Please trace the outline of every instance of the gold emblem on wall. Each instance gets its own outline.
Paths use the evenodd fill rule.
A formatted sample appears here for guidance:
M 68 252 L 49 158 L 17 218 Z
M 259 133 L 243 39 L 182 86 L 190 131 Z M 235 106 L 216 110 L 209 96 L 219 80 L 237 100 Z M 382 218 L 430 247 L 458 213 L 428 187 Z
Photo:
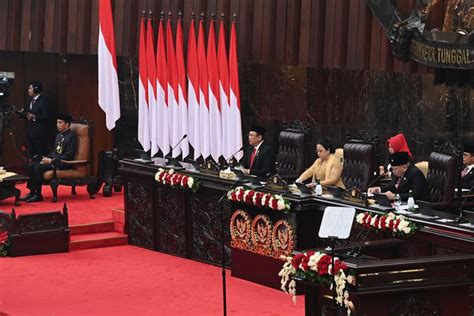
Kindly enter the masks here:
M 252 247 L 251 251 L 265 256 L 271 256 L 272 250 L 271 246 L 272 242 L 272 223 L 270 219 L 267 215 L 257 215 L 254 219 L 252 223 L 252 230 L 251 235 L 252 243 Z
M 293 228 L 289 222 L 285 220 L 280 220 L 276 222 L 273 228 L 272 236 L 273 256 L 278 259 L 281 255 L 289 256 L 294 249 L 295 243 L 295 237 Z
M 235 248 L 247 250 L 250 246 L 251 230 L 251 221 L 249 217 L 248 213 L 243 210 L 237 210 L 233 213 L 230 222 L 231 246 Z

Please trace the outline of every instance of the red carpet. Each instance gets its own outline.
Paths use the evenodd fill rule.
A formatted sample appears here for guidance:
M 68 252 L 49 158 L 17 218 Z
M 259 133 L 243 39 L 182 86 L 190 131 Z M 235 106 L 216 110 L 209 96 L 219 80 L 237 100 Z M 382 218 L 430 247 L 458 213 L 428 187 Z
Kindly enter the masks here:
M 0 315 L 166 315 L 222 315 L 221 269 L 213 266 L 142 249 L 131 246 L 119 246 L 107 248 L 92 249 L 61 254 L 34 256 L 14 258 L 0 258 Z M 304 298 L 299 295 L 297 304 L 293 305 L 291 297 L 279 291 L 231 277 L 228 271 L 228 315 L 304 315 Z
M 59 186 L 58 191 L 58 203 L 51 203 L 52 193 L 49 186 L 43 186 L 42 192 L 43 196 L 43 202 L 31 203 L 21 202 L 21 206 L 17 207 L 14 206 L 14 197 L 0 201 L 0 210 L 10 213 L 12 208 L 15 208 L 17 215 L 56 210 L 62 210 L 63 204 L 67 204 L 69 215 L 69 224 L 72 225 L 108 221 L 112 221 L 112 210 L 118 208 L 123 209 L 123 193 L 113 193 L 112 197 L 103 197 L 101 190 L 97 195 L 95 199 L 90 199 L 85 186 L 76 188 L 77 195 L 71 195 L 71 188 L 66 186 Z M 25 184 L 21 184 L 16 187 L 21 190 L 23 195 L 29 192 Z

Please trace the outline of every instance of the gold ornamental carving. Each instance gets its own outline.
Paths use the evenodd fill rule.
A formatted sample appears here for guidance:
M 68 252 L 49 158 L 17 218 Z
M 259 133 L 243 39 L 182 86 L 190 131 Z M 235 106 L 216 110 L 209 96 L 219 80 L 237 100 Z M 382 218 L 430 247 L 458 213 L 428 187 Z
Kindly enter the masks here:
M 251 235 L 252 245 L 251 250 L 252 252 L 266 256 L 272 256 L 272 228 L 273 228 L 271 219 L 266 215 L 257 215 L 252 222 L 252 230 Z
M 294 249 L 295 243 L 295 236 L 294 231 L 292 225 L 288 221 L 284 220 L 280 220 L 274 224 L 272 235 L 272 243 L 273 249 L 272 256 L 279 259 L 281 255 L 289 256 Z
M 237 210 L 233 213 L 230 222 L 231 246 L 235 248 L 245 250 L 249 250 L 250 245 L 251 233 L 251 221 L 247 212 L 243 210 Z

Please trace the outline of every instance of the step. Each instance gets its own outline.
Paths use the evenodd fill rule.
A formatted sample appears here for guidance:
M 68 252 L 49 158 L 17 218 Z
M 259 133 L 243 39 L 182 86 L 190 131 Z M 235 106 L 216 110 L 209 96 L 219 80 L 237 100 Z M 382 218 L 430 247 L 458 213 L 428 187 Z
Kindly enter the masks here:
M 125 217 L 125 212 L 121 209 L 117 208 L 112 210 L 112 215 L 114 222 L 114 228 L 116 232 L 124 233 Z
M 104 233 L 75 235 L 71 235 L 70 246 L 69 245 L 70 251 L 85 249 L 105 247 L 124 245 L 128 244 L 128 237 L 127 235 L 115 232 L 106 232 Z
M 71 235 L 93 234 L 98 233 L 112 232 L 116 231 L 115 228 L 115 222 L 113 221 L 105 221 L 103 222 L 99 222 L 84 224 L 69 225 Z

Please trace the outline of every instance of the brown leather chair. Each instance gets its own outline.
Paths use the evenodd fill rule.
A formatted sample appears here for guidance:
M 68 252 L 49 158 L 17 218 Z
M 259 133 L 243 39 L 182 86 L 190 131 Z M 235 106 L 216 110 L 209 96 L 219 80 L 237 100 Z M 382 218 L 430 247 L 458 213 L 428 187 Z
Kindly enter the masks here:
M 290 182 L 295 180 L 305 169 L 306 145 L 306 133 L 303 131 L 289 128 L 282 131 L 279 136 L 279 145 L 276 164 L 276 171 L 282 178 Z
M 438 152 L 432 152 L 429 157 L 427 180 L 430 190 L 433 207 L 442 208 L 450 207 L 454 206 L 454 196 L 456 184 L 457 168 L 456 157 Z
M 43 179 L 50 184 L 53 194 L 53 202 L 57 202 L 57 189 L 59 185 L 64 185 L 71 186 L 71 194 L 75 195 L 76 193 L 75 187 L 87 185 L 88 187 L 88 192 L 91 199 L 95 198 L 95 192 L 91 190 L 89 185 L 95 182 L 95 178 L 90 176 L 89 175 L 93 167 L 93 159 L 92 142 L 94 133 L 94 123 L 81 118 L 80 123 L 71 123 L 71 131 L 75 133 L 77 138 L 77 150 L 75 160 L 71 161 L 62 161 L 72 165 L 72 169 L 63 170 L 55 169 L 48 171 L 43 174 Z
M 360 141 L 351 141 L 344 145 L 343 153 L 344 157 L 342 179 L 345 186 L 348 189 L 355 187 L 362 191 L 365 191 L 375 178 L 376 173 L 378 168 L 376 150 L 376 145 L 373 143 L 367 143 Z

